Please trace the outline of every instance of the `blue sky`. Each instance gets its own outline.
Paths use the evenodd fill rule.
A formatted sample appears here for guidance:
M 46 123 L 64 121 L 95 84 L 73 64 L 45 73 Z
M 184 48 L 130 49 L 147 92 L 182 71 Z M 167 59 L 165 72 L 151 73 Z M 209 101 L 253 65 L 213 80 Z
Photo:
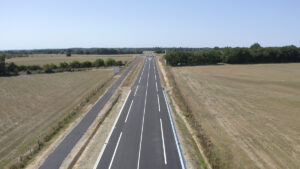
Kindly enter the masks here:
M 293 45 L 300 46 L 300 0 L 294 0 L 150 0 L 46 0 L 0 0 L 0 50 L 13 49 L 67 48 L 72 47 L 181 47 L 248 46 L 255 42 L 259 42 L 263 46 L 274 46 Z

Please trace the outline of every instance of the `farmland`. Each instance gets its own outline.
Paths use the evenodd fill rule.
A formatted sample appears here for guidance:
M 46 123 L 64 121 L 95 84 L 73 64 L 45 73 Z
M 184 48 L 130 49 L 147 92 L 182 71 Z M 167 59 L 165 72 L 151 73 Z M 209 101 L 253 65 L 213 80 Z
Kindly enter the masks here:
M 300 118 L 299 114 L 300 106 L 300 63 L 289 64 L 265 64 L 243 65 L 220 65 L 208 66 L 174 67 L 170 69 L 180 90 L 194 116 L 202 126 L 204 130 L 216 148 L 215 152 L 218 157 L 220 157 L 223 168 L 298 168 L 300 165 L 299 158 L 300 160 Z
M 7 63 L 13 62 L 17 64 L 18 65 L 42 65 L 51 63 L 58 64 L 61 62 L 66 62 L 68 63 L 74 61 L 72 60 L 77 60 L 81 62 L 84 61 L 94 61 L 99 58 L 101 58 L 105 60 L 108 58 L 112 58 L 118 61 L 120 61 L 119 60 L 123 62 L 127 61 L 128 62 L 134 59 L 135 57 L 141 55 L 139 54 L 132 54 L 112 55 L 81 55 L 75 54 L 70 57 L 68 57 L 64 54 L 32 54 L 34 55 L 30 55 L 27 57 L 19 57 L 7 59 L 6 60 Z
M 29 146 L 38 139 L 40 135 L 50 129 L 77 105 L 90 93 L 96 88 L 100 86 L 110 79 L 113 75 L 113 71 L 110 67 L 106 69 L 95 69 L 87 71 L 48 74 L 24 75 L 9 77 L 0 77 L 0 136 L 0 164 L 1 168 L 23 153 L 28 150 Z

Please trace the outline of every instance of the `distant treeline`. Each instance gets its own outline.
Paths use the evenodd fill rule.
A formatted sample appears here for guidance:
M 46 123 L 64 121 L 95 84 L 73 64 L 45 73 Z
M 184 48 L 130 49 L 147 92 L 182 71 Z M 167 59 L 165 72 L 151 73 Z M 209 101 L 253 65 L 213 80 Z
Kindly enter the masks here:
M 72 54 L 87 54 L 85 55 L 94 54 L 140 54 L 144 51 L 143 50 L 136 48 L 72 48 L 68 49 L 46 49 L 26 50 L 14 50 L 0 51 L 0 53 L 5 53 L 7 58 L 18 57 L 27 57 L 28 55 L 37 54 L 65 54 L 70 56 Z
M 196 51 L 168 51 L 165 57 L 167 64 L 174 66 L 198 65 L 215 64 L 222 62 L 222 63 L 239 64 L 264 63 L 279 63 L 296 62 L 300 62 L 300 49 L 295 46 L 273 47 L 269 47 L 265 48 L 261 47 L 258 43 L 254 43 L 250 48 L 216 48 L 208 50 Z
M 21 72 L 26 72 L 27 74 L 36 73 L 51 73 L 69 71 L 73 71 L 78 70 L 81 68 L 101 67 L 108 66 L 122 66 L 127 64 L 127 60 L 123 63 L 122 61 L 117 61 L 111 58 L 108 58 L 108 59 L 104 61 L 104 60 L 100 58 L 94 61 L 95 62 L 87 61 L 80 62 L 77 60 L 75 60 L 69 63 L 65 62 L 62 62 L 57 65 L 52 63 L 50 64 L 46 64 L 42 66 L 36 65 L 16 65 L 16 64 L 12 62 L 8 63 L 5 63 L 5 54 L 0 54 L 0 76 L 4 76 L 17 75 Z
M 6 54 L 6 58 L 21 57 L 26 57 L 33 54 L 67 54 L 65 55 L 70 56 L 73 54 L 82 54 L 86 55 L 93 54 L 142 54 L 144 50 L 145 51 L 153 51 L 157 53 L 165 53 L 165 51 L 196 51 L 207 50 L 211 48 L 165 48 L 156 47 L 152 48 L 79 48 L 59 49 L 44 49 L 24 50 L 12 50 L 0 51 L 0 53 L 4 53 Z

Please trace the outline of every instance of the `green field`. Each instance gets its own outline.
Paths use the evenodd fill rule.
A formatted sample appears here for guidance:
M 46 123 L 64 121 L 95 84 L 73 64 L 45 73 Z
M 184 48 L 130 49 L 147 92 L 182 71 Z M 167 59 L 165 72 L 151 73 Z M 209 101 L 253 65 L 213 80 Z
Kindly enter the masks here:
M 289 64 L 270 64 L 236 65 L 203 66 L 183 67 L 172 67 L 171 69 L 176 81 L 194 115 L 201 125 L 215 146 L 217 155 L 222 159 L 222 165 L 226 168 L 274 168 L 292 169 L 299 168 L 300 164 L 300 75 L 300 63 Z

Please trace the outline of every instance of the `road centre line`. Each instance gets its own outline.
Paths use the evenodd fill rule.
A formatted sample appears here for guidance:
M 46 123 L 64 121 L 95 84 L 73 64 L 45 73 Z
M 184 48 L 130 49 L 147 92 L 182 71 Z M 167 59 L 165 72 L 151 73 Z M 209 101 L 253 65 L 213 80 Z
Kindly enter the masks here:
M 139 86 L 138 84 L 134 95 L 135 96 L 138 90 Z
M 112 164 L 116 153 L 116 151 L 118 147 L 120 140 L 122 136 L 122 132 L 121 132 L 116 146 L 111 160 L 110 164 L 108 169 L 111 169 Z
M 157 81 L 156 83 L 156 90 L 158 93 Z
M 148 84 L 148 78 L 147 81 L 147 85 L 145 99 L 144 105 L 144 109 L 142 123 L 141 136 L 139 137 L 141 137 L 140 141 L 139 150 L 138 158 L 137 169 L 139 169 L 140 161 L 141 149 L 143 137 L 143 132 L 144 124 L 145 114 L 147 99 Z M 149 72 L 148 70 L 148 74 L 149 76 Z
M 129 108 L 125 121 L 126 124 L 131 108 L 133 103 L 133 99 L 132 101 Z
M 164 157 L 164 161 L 165 165 L 167 165 L 167 161 L 165 147 L 164 137 L 163 130 L 162 119 L 160 119 L 161 131 L 162 140 L 163 146 Z
M 159 95 L 157 94 L 158 103 L 159 111 L 160 113 L 160 106 Z

